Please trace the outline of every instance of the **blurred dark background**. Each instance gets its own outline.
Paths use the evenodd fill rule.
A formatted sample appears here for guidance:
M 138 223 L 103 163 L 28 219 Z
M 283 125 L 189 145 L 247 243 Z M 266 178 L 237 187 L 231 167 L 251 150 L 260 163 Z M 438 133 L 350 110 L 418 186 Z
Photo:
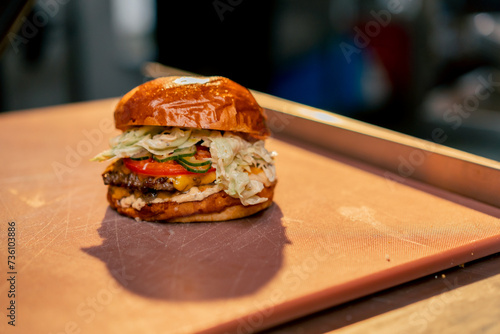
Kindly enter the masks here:
M 5 28 L 14 9 L 27 1 L 5 0 L 0 7 L 0 31 L 5 37 L 0 62 L 0 112 L 118 96 L 149 79 L 143 72 L 145 62 L 155 62 L 204 75 L 223 75 L 251 88 L 491 158 L 500 161 L 500 1 L 486 0 L 231 0 L 183 1 L 127 0 L 38 0 L 19 18 L 20 28 L 7 33 Z

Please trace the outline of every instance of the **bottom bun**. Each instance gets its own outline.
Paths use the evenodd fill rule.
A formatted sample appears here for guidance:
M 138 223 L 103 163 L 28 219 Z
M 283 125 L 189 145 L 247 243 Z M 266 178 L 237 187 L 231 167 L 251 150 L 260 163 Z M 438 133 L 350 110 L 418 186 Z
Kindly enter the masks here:
M 149 221 L 158 221 L 176 223 L 202 222 L 231 220 L 246 217 L 265 209 L 271 205 L 273 197 L 275 184 L 272 185 L 264 188 L 257 196 L 268 198 L 267 201 L 255 205 L 243 206 L 239 199 L 231 197 L 223 191 L 218 192 L 200 201 L 185 202 L 181 203 L 172 202 L 168 202 L 147 204 L 139 210 L 129 206 L 125 207 L 120 204 L 120 198 L 113 195 L 117 192 L 111 188 L 122 188 L 109 186 L 107 197 L 111 207 L 117 210 L 120 214 L 140 220 Z
M 266 202 L 260 203 L 256 205 L 246 206 L 240 205 L 228 207 L 221 212 L 217 213 L 213 213 L 197 214 L 189 216 L 170 219 L 165 222 L 179 223 L 202 222 L 207 222 L 224 221 L 246 217 L 254 214 L 269 207 L 272 203 L 272 200 L 267 200 Z

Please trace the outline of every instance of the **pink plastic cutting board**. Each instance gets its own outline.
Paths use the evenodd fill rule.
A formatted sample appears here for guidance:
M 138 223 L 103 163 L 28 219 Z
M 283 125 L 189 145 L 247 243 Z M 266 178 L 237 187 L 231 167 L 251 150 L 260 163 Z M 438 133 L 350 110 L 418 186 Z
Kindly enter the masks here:
M 100 177 L 107 163 L 88 162 L 89 158 L 107 147 L 107 139 L 116 133 L 112 128 L 112 112 L 116 99 L 89 103 L 75 104 L 32 111 L 0 115 L 0 154 L 9 159 L 0 165 L 0 220 L 2 234 L 0 252 L 2 275 L 6 272 L 6 226 L 9 221 L 16 222 L 17 322 L 15 329 L 7 325 L 5 314 L 9 286 L 3 278 L 0 284 L 0 333 L 131 333 L 250 332 L 276 324 L 450 267 L 500 251 L 500 215 L 497 209 L 409 181 L 403 184 L 393 182 L 376 169 L 301 143 L 270 139 L 266 145 L 280 154 L 277 158 L 278 183 L 273 206 L 264 212 L 249 218 L 229 222 L 188 224 L 163 224 L 139 222 L 119 215 L 108 207 L 105 197 L 106 189 Z

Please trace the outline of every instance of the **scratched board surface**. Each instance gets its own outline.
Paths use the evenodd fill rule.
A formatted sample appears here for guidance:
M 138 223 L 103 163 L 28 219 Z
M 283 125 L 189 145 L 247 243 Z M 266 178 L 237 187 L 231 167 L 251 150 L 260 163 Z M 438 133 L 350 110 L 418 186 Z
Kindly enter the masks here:
M 106 189 L 99 177 L 107 163 L 91 163 L 88 159 L 107 147 L 107 139 L 117 133 L 112 126 L 112 112 L 116 99 L 0 115 L 0 154 L 9 158 L 0 165 L 0 221 L 1 227 L 0 333 L 124 333 L 249 332 L 359 297 L 433 272 L 500 251 L 500 223 L 498 210 L 408 181 L 402 184 L 389 181 L 376 170 L 300 143 L 270 139 L 267 147 L 278 152 L 277 167 L 279 181 L 275 195 L 275 204 L 263 213 L 231 222 L 186 224 L 165 224 L 138 222 L 121 216 L 109 208 L 105 199 Z M 16 224 L 14 299 L 7 296 L 12 286 L 7 280 L 7 225 L 10 221 Z M 15 300 L 15 328 L 9 325 L 6 307 Z

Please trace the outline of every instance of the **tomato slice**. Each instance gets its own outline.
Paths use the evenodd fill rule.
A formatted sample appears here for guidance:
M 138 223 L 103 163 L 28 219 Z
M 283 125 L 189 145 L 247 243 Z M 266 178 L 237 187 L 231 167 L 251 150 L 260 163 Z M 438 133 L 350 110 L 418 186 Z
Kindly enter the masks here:
M 196 174 L 200 175 L 200 173 L 191 172 L 187 170 L 181 165 L 175 161 L 158 162 L 150 158 L 150 159 L 139 161 L 132 160 L 128 158 L 124 158 L 123 161 L 126 167 L 135 173 L 140 174 L 156 176 L 175 176 L 189 174 Z M 209 151 L 199 146 L 196 156 L 198 158 L 206 158 L 210 157 Z M 210 168 L 206 173 L 215 171 L 215 168 Z

